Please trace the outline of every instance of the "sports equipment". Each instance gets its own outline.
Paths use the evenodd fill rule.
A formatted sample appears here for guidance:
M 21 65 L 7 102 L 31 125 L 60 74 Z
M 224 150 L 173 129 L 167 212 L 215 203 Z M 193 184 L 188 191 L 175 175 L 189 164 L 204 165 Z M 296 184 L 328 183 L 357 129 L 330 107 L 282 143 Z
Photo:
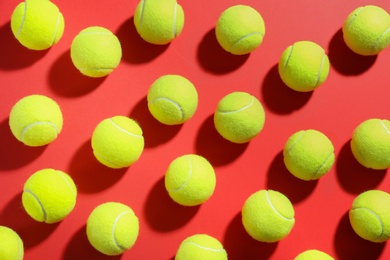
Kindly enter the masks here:
M 126 205 L 116 202 L 106 202 L 96 207 L 91 213 L 88 218 L 86 228 L 88 240 L 95 249 L 104 254 L 109 255 L 118 255 L 130 249 L 135 243 L 138 237 L 139 231 L 139 221 L 133 210 Z
M 354 156 L 359 163 L 367 168 L 377 169 L 377 170 L 390 168 L 390 121 L 383 119 L 384 120 L 373 118 L 375 119 L 369 119 L 363 122 L 356 127 L 353 133 L 351 141 L 351 146 L 352 152 Z
M 335 157 L 333 144 L 331 142 L 324 134 L 316 130 L 310 129 L 308 130 L 302 130 L 297 132 L 290 136 L 285 145 L 283 153 L 284 157 L 284 162 L 289 172 L 298 178 L 306 181 L 318 179 L 326 174 L 334 164 Z
M 312 249 L 310 250 L 308 250 L 301 253 L 294 258 L 294 260 L 334 260 L 334 258 L 323 252 L 318 250 Z
M 173 125 L 182 124 L 193 116 L 197 108 L 198 102 L 198 96 L 195 86 L 187 79 L 178 75 L 164 75 L 157 79 L 150 87 L 147 95 L 148 107 L 150 112 L 153 116 L 156 119 L 160 122 L 167 125 Z
M 185 19 L 183 10 L 176 0 L 141 0 L 136 8 L 134 16 L 134 24 L 139 35 L 146 41 L 153 44 L 162 45 L 169 43 L 181 34 L 184 24 Z
M 329 59 L 322 47 L 315 43 L 310 41 L 299 41 L 285 49 L 281 56 L 278 66 L 279 74 L 283 82 L 290 88 L 299 92 L 307 92 L 312 91 L 322 85 L 327 78 L 329 73 L 330 65 Z
M 22 260 L 24 255 L 24 251 L 23 242 L 19 236 L 15 231 L 10 228 L 4 226 L 0 226 L 0 259 L 21 260 Z
M 12 14 L 11 19 L 11 28 L 14 35 L 21 44 L 29 49 L 36 50 L 44 50 L 49 48 L 58 42 L 61 38 L 64 31 L 64 19 L 62 14 L 56 5 L 50 1 L 26 0 L 17 5 Z
M 43 169 L 36 172 L 30 176 L 24 185 L 22 197 L 22 204 L 27 213 L 36 221 L 48 223 L 55 223 L 60 221 L 70 214 L 76 204 L 77 190 L 72 178 L 67 174 L 61 171 L 52 169 Z
M 365 6 L 359 7 L 349 14 L 342 28 L 344 40 L 347 46 L 355 53 L 366 56 L 369 55 L 377 55 L 387 47 L 390 45 L 390 15 L 381 7 L 370 5 Z
M 358 195 L 353 202 L 349 214 L 350 223 L 353 229 L 361 238 L 374 242 L 384 242 L 390 239 L 390 194 L 380 190 L 369 190 Z
M 98 124 L 93 133 L 91 141 L 93 152 L 97 160 L 102 163 L 102 164 L 114 169 L 127 167 L 129 166 L 138 160 L 142 153 L 144 148 L 144 141 L 142 129 L 134 120 L 124 116 L 113 116 L 115 117 L 105 119 Z
M 205 234 L 197 234 L 186 238 L 180 245 L 175 257 L 175 260 L 202 260 L 206 259 L 221 260 L 227 260 L 228 258 L 227 253 L 220 242 L 215 238 L 209 235 Z
M 289 234 L 293 227 L 295 222 L 293 206 L 288 198 L 283 194 L 277 191 L 271 190 L 261 190 L 252 194 L 245 202 L 242 209 L 242 222 L 245 229 L 250 236 L 256 240 L 263 242 L 275 242 L 281 240 Z
M 204 157 L 193 154 L 187 154 L 177 158 L 170 163 L 165 175 L 165 186 L 171 198 L 176 202 L 184 206 L 191 206 L 200 205 L 210 198 L 214 191 L 216 184 L 216 178 L 214 170 L 212 166 Z
M 120 42 L 116 36 L 109 30 L 105 28 L 97 26 L 93 26 L 84 29 L 74 38 L 71 44 L 70 54 L 74 66 L 83 74 L 90 77 L 103 77 L 113 72 L 119 64 L 122 56 L 122 51 Z
M 236 5 L 231 7 L 230 7 L 221 13 L 216 25 L 215 30 L 217 40 L 223 49 L 235 55 L 242 55 L 247 54 L 255 50 L 262 43 L 265 33 L 265 23 L 258 11 L 251 7 L 246 5 Z
M 46 145 L 55 140 L 62 130 L 63 122 L 62 112 L 61 112 L 60 108 L 56 102 L 48 97 L 41 95 L 30 95 L 21 99 L 12 107 L 9 118 L 9 125 L 12 133 L 19 141 L 29 146 L 41 146 Z
M 263 128 L 265 120 L 265 113 L 261 104 L 257 98 L 245 92 L 232 92 L 221 99 L 214 114 L 214 124 L 216 129 L 221 136 L 230 141 L 236 143 L 244 143 L 248 142 L 257 136 Z

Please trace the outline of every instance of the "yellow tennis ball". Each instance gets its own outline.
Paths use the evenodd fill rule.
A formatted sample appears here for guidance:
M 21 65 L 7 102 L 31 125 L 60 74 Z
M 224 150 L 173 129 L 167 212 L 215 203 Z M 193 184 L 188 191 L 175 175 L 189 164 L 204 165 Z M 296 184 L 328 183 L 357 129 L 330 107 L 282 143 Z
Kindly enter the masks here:
M 232 92 L 221 99 L 214 114 L 214 125 L 219 134 L 224 138 L 235 143 L 244 143 L 248 142 L 257 136 L 263 128 L 265 120 L 265 113 L 261 104 L 257 98 L 245 92 Z
M 215 238 L 209 235 L 205 234 L 197 234 L 186 238 L 182 242 L 179 247 L 174 260 L 203 260 L 207 259 L 218 260 L 227 260 L 228 258 L 227 253 L 222 244 Z
M 133 210 L 126 205 L 116 202 L 107 202 L 98 206 L 92 211 L 87 220 L 86 229 L 88 240 L 93 247 L 100 252 L 106 255 L 119 255 L 132 248 L 138 238 L 139 230 L 139 221 Z
M 55 223 L 62 220 L 71 213 L 76 204 L 77 190 L 72 178 L 67 174 L 61 171 L 52 169 L 42 169 L 31 175 L 27 180 L 24 185 L 22 197 L 22 204 L 27 213 L 36 221 L 48 223 Z
M 318 179 L 326 174 L 330 170 L 334 163 L 335 157 L 333 144 L 324 134 L 316 130 L 311 129 L 307 130 L 302 130 L 297 132 L 290 136 L 285 145 L 283 152 L 285 165 L 289 172 L 298 178 L 306 181 Z
M 370 190 L 360 194 L 355 198 L 349 211 L 349 217 L 351 225 L 354 231 L 363 239 L 378 243 L 387 241 L 390 237 L 390 194 L 380 190 Z
M 0 259 L 15 260 L 22 260 L 24 256 L 24 251 L 23 242 L 19 235 L 13 230 L 10 228 L 4 226 L 0 226 Z
M 283 82 L 290 88 L 296 91 L 303 92 L 307 92 L 312 91 L 324 83 L 328 76 L 330 67 L 329 59 L 322 47 L 315 43 L 310 41 L 299 41 L 285 49 L 280 58 L 278 66 L 279 74 Z
M 376 170 L 386 169 L 390 167 L 390 122 L 389 120 L 373 118 L 374 119 L 369 119 L 363 122 L 356 127 L 353 133 L 351 141 L 351 149 L 354 156 L 359 163 L 367 168 L 378 169 Z
M 212 166 L 204 157 L 193 154 L 187 154 L 177 158 L 170 163 L 165 175 L 165 186 L 171 198 L 180 205 L 187 206 L 193 206 L 202 204 L 212 196 L 216 185 L 216 176 Z
M 185 18 L 183 10 L 176 0 L 141 0 L 136 8 L 134 16 L 134 24 L 139 35 L 146 41 L 153 44 L 162 45 L 169 43 L 181 34 L 184 24 Z
M 390 45 L 390 15 L 385 10 L 380 7 L 372 5 L 368 5 L 357 8 L 349 14 L 342 28 L 344 41 L 349 48 L 355 53 L 366 56 L 378 54 Z
M 312 250 L 308 250 L 301 253 L 294 258 L 294 260 L 334 260 L 334 258 L 327 254 L 321 251 L 314 249 L 310 249 Z
M 250 6 L 244 5 L 237 5 L 230 7 L 221 13 L 216 25 L 215 30 L 217 40 L 223 49 L 233 54 L 238 55 L 248 54 L 256 49 L 262 43 L 265 33 L 265 24 L 263 19 L 259 12 Z
M 21 99 L 11 108 L 9 119 L 9 124 L 12 134 L 21 142 L 29 146 L 41 146 L 46 145 L 55 140 L 62 130 L 63 120 L 61 109 L 55 101 L 48 97 L 41 95 L 30 95 Z
M 139 159 L 144 149 L 144 141 L 142 129 L 134 120 L 124 116 L 113 116 L 115 117 L 105 119 L 98 124 L 93 133 L 91 143 L 94 155 L 99 162 L 106 166 L 114 169 L 127 167 L 131 165 Z
M 64 19 L 62 14 L 54 3 L 47 1 L 26 0 L 16 6 L 11 17 L 11 28 L 14 35 L 21 44 L 26 47 L 33 50 L 42 50 L 50 48 L 60 40 L 64 31 Z
M 194 114 L 197 108 L 198 102 L 198 94 L 196 89 L 192 83 L 187 79 L 178 75 L 164 75 L 157 79 L 150 87 L 147 95 L 148 107 L 152 116 L 160 122 L 167 125 L 175 125 L 182 124 L 191 118 Z
M 257 241 L 266 242 L 276 242 L 286 237 L 291 231 L 295 223 L 294 212 L 293 206 L 289 199 L 283 194 L 277 191 L 271 190 L 261 190 L 252 194 L 245 202 L 242 209 L 242 222 L 245 229 L 249 235 Z
M 70 52 L 71 59 L 75 67 L 83 74 L 90 77 L 103 77 L 113 72 L 119 65 L 122 55 L 122 50 L 120 42 L 116 35 L 115 35 L 109 30 L 105 28 L 97 26 L 93 26 L 84 29 L 72 40 Z

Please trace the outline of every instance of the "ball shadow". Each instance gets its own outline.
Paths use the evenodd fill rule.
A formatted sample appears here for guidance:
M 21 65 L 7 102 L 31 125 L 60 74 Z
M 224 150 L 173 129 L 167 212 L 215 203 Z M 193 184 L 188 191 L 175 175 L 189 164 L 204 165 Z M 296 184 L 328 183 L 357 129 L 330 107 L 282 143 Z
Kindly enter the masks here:
M 36 62 L 43 58 L 48 52 L 50 49 L 39 51 L 34 50 L 30 50 L 23 46 L 18 41 L 14 36 L 12 32 L 10 22 L 8 22 L 0 27 L 0 36 L 2 43 L 3 48 L 0 48 L 0 69 L 5 70 L 15 70 L 31 66 Z
M 70 50 L 67 50 L 54 62 L 50 69 L 48 75 L 49 87 L 57 93 L 63 96 L 70 97 L 76 97 L 84 95 L 89 93 L 96 89 L 100 85 L 102 84 L 107 77 L 94 78 L 83 75 L 79 70 L 74 66 L 70 57 Z
M 167 232 L 178 229 L 186 224 L 190 219 L 194 217 L 199 210 L 200 206 L 183 206 L 178 204 L 171 199 L 168 194 L 165 188 L 164 177 L 163 177 L 154 185 L 149 193 L 144 207 L 145 217 L 148 224 L 155 230 L 161 232 Z
M 42 223 L 44 222 L 38 222 L 33 219 L 27 214 L 23 208 L 22 203 L 22 191 L 9 201 L 0 214 L 0 224 L 11 228 L 17 232 L 23 241 L 25 249 L 31 248 L 41 243 L 53 233 L 55 229 L 59 226 L 60 222 L 52 224 Z
M 182 127 L 182 125 L 166 125 L 161 123 L 154 118 L 151 114 L 148 109 L 147 101 L 147 97 L 145 97 L 139 101 L 132 110 L 129 116 L 140 124 L 142 128 L 143 134 L 145 141 L 145 148 L 152 148 L 167 142 L 173 138 L 180 130 Z M 158 134 L 155 132 L 158 131 Z
M 162 45 L 157 45 L 149 43 L 142 39 L 136 30 L 134 23 L 134 17 L 131 17 L 122 24 L 117 31 L 116 34 L 121 43 L 122 49 L 122 60 L 129 63 L 136 64 L 140 64 L 149 62 L 156 58 L 167 50 L 170 44 Z
M 330 62 L 332 65 L 332 67 L 340 73 L 347 76 L 358 75 L 363 73 L 369 69 L 375 62 L 377 58 L 377 55 L 369 56 L 364 56 L 354 53 L 345 43 L 343 37 L 343 33 L 341 27 L 335 34 L 330 41 L 328 49 L 328 54 Z
M 226 74 L 233 71 L 237 69 L 245 63 L 249 56 L 249 54 L 245 55 L 234 55 L 224 50 L 219 44 L 216 38 L 215 33 L 215 28 L 213 28 L 207 32 L 202 39 L 198 47 L 197 53 L 198 61 L 202 68 L 209 72 L 216 74 Z
M 271 243 L 266 243 L 257 241 L 251 237 L 249 235 L 245 230 L 242 223 L 241 216 L 241 212 L 237 213 L 229 224 L 225 232 L 223 243 L 224 247 L 227 251 L 229 260 L 239 260 L 244 259 L 248 260 L 263 259 L 269 259 L 275 251 L 279 242 Z
M 19 168 L 28 164 L 36 159 L 43 153 L 47 146 L 34 147 L 30 147 L 25 145 L 16 139 L 13 135 L 9 127 L 8 118 L 0 123 L 0 141 L 2 145 L 0 147 L 0 156 L 1 160 L 0 165 L 0 170 L 10 170 Z M 0 171 L 4 173 L 4 171 Z
M 306 92 L 301 92 L 295 91 L 286 86 L 280 77 L 278 69 L 278 63 L 269 70 L 265 77 L 261 87 L 262 91 L 262 95 L 264 100 L 264 104 L 271 110 L 276 113 L 281 114 L 288 114 L 300 109 L 302 107 L 309 101 L 314 91 Z
M 297 178 L 288 171 L 284 163 L 283 150 L 277 154 L 277 155 L 272 162 L 268 170 L 267 175 L 267 189 L 270 189 L 278 191 L 282 193 L 288 197 L 292 203 L 296 203 L 302 201 L 310 195 L 318 184 L 318 180 L 305 181 Z
M 86 233 L 86 225 L 84 225 L 73 235 L 71 239 L 67 245 L 63 255 L 62 259 L 66 260 L 83 259 L 94 259 L 98 260 L 103 259 L 121 259 L 121 255 L 115 256 L 108 256 L 101 253 L 94 248 L 92 246 L 89 242 Z
M 108 188 L 120 180 L 129 168 L 113 169 L 101 164 L 94 156 L 93 151 L 91 146 L 91 142 L 92 141 L 88 140 L 77 150 L 72 159 L 69 167 L 71 172 L 69 172 L 77 186 L 78 190 L 85 193 L 96 193 L 100 191 L 104 190 Z
M 223 138 L 216 130 L 214 124 L 213 114 L 206 119 L 200 127 L 196 139 L 196 143 L 195 145 L 196 153 L 208 159 L 213 166 L 221 166 L 230 163 L 239 157 L 246 149 L 249 143 L 239 144 L 233 143 Z
M 353 230 L 349 220 L 348 211 L 342 217 L 337 227 L 334 240 L 334 245 L 336 254 L 338 259 L 343 260 L 355 259 L 359 260 L 372 259 L 378 259 L 382 252 L 385 247 L 386 243 L 376 243 L 365 240 L 359 237 Z
M 374 189 L 380 184 L 385 177 L 387 170 L 376 170 L 367 168 L 361 165 L 355 158 L 352 152 L 350 145 L 350 140 L 344 144 L 341 149 L 337 159 L 336 160 L 336 175 L 339 182 L 343 189 L 348 192 L 354 194 L 359 194 L 367 190 Z

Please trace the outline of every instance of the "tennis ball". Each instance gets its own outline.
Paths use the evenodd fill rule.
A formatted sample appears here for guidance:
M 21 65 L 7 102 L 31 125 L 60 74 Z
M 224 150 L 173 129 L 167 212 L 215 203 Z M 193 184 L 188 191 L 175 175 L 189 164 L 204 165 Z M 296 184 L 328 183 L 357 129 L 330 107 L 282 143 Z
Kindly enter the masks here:
M 152 116 L 160 122 L 167 125 L 175 125 L 182 124 L 193 116 L 197 108 L 198 102 L 198 96 L 197 91 L 193 84 L 187 79 L 178 75 L 164 75 L 157 79 L 150 87 L 147 95 L 148 107 Z
M 62 37 L 64 30 L 64 19 L 62 14 L 54 3 L 47 1 L 26 0 L 17 5 L 12 14 L 11 19 L 11 28 L 14 35 L 21 44 L 29 49 L 36 50 L 44 50 L 49 48 L 58 42 Z
M 285 165 L 289 172 L 298 178 L 306 181 L 318 179 L 326 174 L 330 170 L 334 163 L 335 157 L 333 144 L 331 142 L 324 134 L 316 130 L 311 129 L 307 130 L 302 130 L 295 133 L 288 138 L 283 151 Z
M 63 122 L 62 112 L 61 112 L 60 108 L 56 102 L 50 98 L 42 95 L 30 95 L 21 99 L 12 107 L 9 118 L 9 125 L 12 133 L 16 138 L 18 140 L 28 146 L 41 146 L 46 145 L 55 140 L 62 130 Z
M 88 218 L 86 226 L 86 231 L 89 242 L 98 251 L 106 255 L 119 255 L 132 248 L 136 241 L 139 233 L 139 221 L 133 210 L 126 205 L 116 202 L 106 202 L 96 207 L 91 213 Z
M 67 174 L 61 171 L 52 169 L 42 169 L 31 175 L 27 180 L 24 185 L 22 197 L 22 204 L 27 213 L 36 221 L 48 223 L 55 223 L 60 221 L 70 214 L 76 204 L 77 190 L 72 178 Z
M 351 149 L 354 156 L 359 163 L 367 168 L 377 169 L 378 170 L 382 169 L 386 169 L 390 167 L 390 121 L 373 118 L 374 119 L 369 119 L 363 122 L 356 127 L 353 133 L 351 141 Z
M 349 217 L 351 225 L 354 231 L 363 239 L 378 243 L 387 241 L 390 237 L 390 194 L 380 190 L 370 190 L 360 194 L 355 198 L 349 211 Z
M 216 176 L 212 166 L 204 157 L 193 154 L 187 154 L 177 158 L 170 163 L 165 175 L 165 186 L 171 198 L 180 205 L 187 206 L 193 206 L 202 204 L 210 198 L 214 191 L 216 184 Z
M 22 260 L 24 255 L 24 251 L 23 242 L 20 237 L 15 231 L 10 228 L 4 226 L 0 226 L 0 259 L 17 260 Z
M 250 6 L 242 5 L 237 5 L 230 7 L 221 13 L 216 25 L 215 30 L 217 40 L 223 49 L 233 54 L 238 55 L 248 54 L 256 49 L 262 43 L 265 33 L 265 24 L 263 19 L 259 12 Z
M 371 55 L 377 55 L 387 47 L 390 43 L 390 16 L 385 10 L 380 7 L 371 5 L 368 5 L 357 8 L 349 14 L 342 28 L 344 41 L 349 48 L 355 53 L 366 56 Z
M 294 258 L 294 260 L 334 260 L 334 258 L 323 252 L 318 250 L 312 249 L 310 250 L 304 251 Z
M 163 0 L 165 1 L 157 0 L 141 0 L 136 8 L 134 16 L 134 24 L 138 33 L 145 41 L 153 44 L 162 45 L 169 43 L 181 34 L 184 24 L 185 16 L 182 7 L 178 4 L 176 0 Z
M 209 235 L 205 234 L 197 234 L 186 238 L 182 242 L 179 247 L 174 260 L 202 260 L 206 259 L 219 260 L 227 260 L 228 258 L 227 253 L 222 244 L 215 238 Z
M 91 143 L 94 155 L 99 162 L 106 166 L 114 169 L 128 167 L 138 160 L 142 153 L 144 148 L 144 141 L 142 129 L 134 120 L 124 116 L 113 116 L 115 117 L 105 119 L 98 124 L 93 133 Z
M 242 209 L 242 222 L 245 229 L 249 235 L 257 241 L 266 242 L 275 242 L 284 238 L 289 234 L 293 227 L 295 222 L 293 205 L 285 195 L 277 191 L 271 190 L 261 190 L 252 194 L 245 202 Z
M 278 66 L 279 74 L 283 82 L 290 88 L 299 92 L 307 92 L 312 91 L 322 85 L 327 78 L 329 73 L 330 65 L 329 59 L 322 47 L 315 43 L 310 41 L 299 41 L 285 49 L 280 58 Z
M 122 51 L 120 42 L 117 37 L 109 30 L 105 28 L 97 26 L 93 26 L 84 29 L 72 40 L 70 52 L 71 59 L 75 67 L 84 75 L 95 78 L 99 77 L 103 77 L 113 72 L 119 64 L 122 56 Z
M 244 143 L 248 142 L 257 136 L 263 128 L 265 120 L 265 113 L 261 104 L 257 98 L 245 92 L 232 92 L 221 99 L 214 114 L 214 124 L 217 131 L 223 138 L 235 143 Z

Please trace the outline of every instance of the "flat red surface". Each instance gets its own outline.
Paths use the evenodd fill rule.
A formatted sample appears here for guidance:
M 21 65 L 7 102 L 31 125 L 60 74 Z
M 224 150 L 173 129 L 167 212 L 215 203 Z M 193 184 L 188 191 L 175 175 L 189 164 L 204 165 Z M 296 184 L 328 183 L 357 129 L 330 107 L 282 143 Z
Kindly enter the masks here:
M 85 232 L 86 219 L 95 206 L 108 201 L 122 202 L 133 208 L 140 221 L 140 235 L 134 247 L 122 255 L 111 259 L 173 259 L 180 242 L 188 236 L 198 233 L 206 233 L 219 239 L 225 247 L 230 259 L 292 259 L 302 251 L 313 248 L 325 251 L 337 259 L 390 259 L 390 248 L 388 243 L 375 244 L 361 239 L 352 231 L 347 214 L 353 200 L 359 193 L 369 189 L 380 189 L 390 192 L 390 176 L 384 171 L 369 170 L 359 165 L 352 155 L 349 144 L 354 127 L 370 117 L 390 119 L 389 88 L 390 48 L 375 57 L 363 57 L 352 53 L 343 42 L 341 28 L 348 14 L 357 7 L 368 4 L 376 4 L 390 12 L 390 0 L 323 1 L 288 0 L 266 1 L 244 0 L 205 1 L 179 1 L 185 12 L 185 25 L 182 34 L 169 45 L 157 46 L 146 43 L 137 35 L 132 19 L 138 0 L 93 1 L 55 1 L 65 18 L 65 32 L 59 43 L 46 51 L 30 51 L 21 46 L 14 38 L 10 29 L 10 16 L 19 1 L 13 0 L 0 0 L 0 186 L 0 225 L 9 226 L 19 233 L 25 244 L 25 259 L 109 259 L 89 246 Z M 58 169 L 71 174 L 78 188 L 78 197 L 75 209 L 68 217 L 58 224 L 35 223 L 25 212 L 21 205 L 21 194 L 24 182 L 35 171 L 48 167 Z M 137 120 L 143 128 L 146 146 L 140 160 L 128 169 L 113 170 L 99 164 L 92 155 L 90 139 L 95 126 L 103 119 L 116 115 L 127 115 Z M 241 207 L 248 196 L 259 189 L 275 189 L 289 197 L 295 208 L 296 223 L 289 236 L 277 243 L 269 244 L 255 241 L 246 234 L 241 223 Z M 8 126 L 8 116 L 12 106 L 22 97 L 35 93 L 47 95 L 60 103 L 64 117 L 64 128 L 57 140 L 45 147 L 37 148 L 26 147 L 12 136 Z M 164 174 L 170 162 L 176 157 L 188 153 L 204 155 L 214 165 L 217 176 L 217 185 L 214 195 L 204 204 L 198 207 L 182 207 L 170 200 L 164 187 Z M 103 80 L 84 77 L 74 68 L 69 55 L 69 49 L 73 38 L 80 30 L 93 25 L 105 26 L 118 36 L 123 48 L 123 58 L 118 68 Z M 230 144 L 219 136 L 213 126 L 213 113 L 219 100 L 232 91 L 246 91 L 258 97 L 267 113 L 264 130 L 247 145 Z M 293 177 L 284 167 L 282 151 L 287 138 L 296 131 L 310 128 L 319 130 L 328 136 L 335 146 L 336 161 L 330 172 L 318 181 L 305 182 Z M 321 45 L 329 55 L 331 67 L 327 81 L 312 93 L 298 93 L 287 88 L 278 77 L 277 65 L 280 55 L 286 47 L 299 40 L 311 40 Z M 199 92 L 199 105 L 194 117 L 181 126 L 166 126 L 158 123 L 147 110 L 146 96 L 149 86 L 155 79 L 164 74 L 181 74 L 193 82 Z M 265 19 L 266 33 L 262 45 L 250 55 L 234 56 L 223 51 L 216 42 L 214 27 L 221 11 L 235 4 L 247 4 L 257 9 Z

